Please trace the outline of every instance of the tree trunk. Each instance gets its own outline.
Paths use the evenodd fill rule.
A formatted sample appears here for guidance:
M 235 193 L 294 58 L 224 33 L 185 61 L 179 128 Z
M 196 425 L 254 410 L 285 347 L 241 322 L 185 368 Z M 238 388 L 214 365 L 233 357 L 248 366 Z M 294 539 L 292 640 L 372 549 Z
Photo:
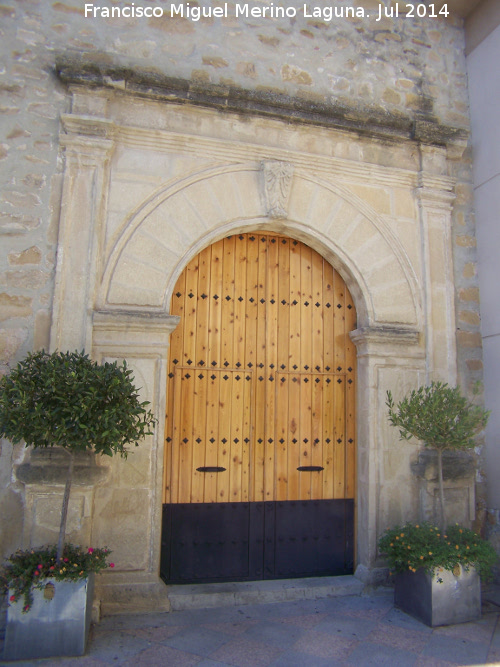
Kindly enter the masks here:
M 66 526 L 69 501 L 71 487 L 74 467 L 74 453 L 70 452 L 70 459 L 68 471 L 62 505 L 61 518 L 57 550 L 57 560 L 58 562 L 62 560 L 65 540 Z
M 441 535 L 444 536 L 446 529 L 446 518 L 445 511 L 444 490 L 443 471 L 442 458 L 442 450 L 437 449 L 438 463 L 438 471 L 439 489 L 441 525 Z

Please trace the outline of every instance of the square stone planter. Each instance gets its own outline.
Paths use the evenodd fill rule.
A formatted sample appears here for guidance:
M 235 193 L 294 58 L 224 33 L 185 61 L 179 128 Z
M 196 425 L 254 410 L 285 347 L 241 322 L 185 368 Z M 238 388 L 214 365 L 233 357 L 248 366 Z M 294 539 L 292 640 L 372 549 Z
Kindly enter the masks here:
M 31 609 L 26 613 L 22 612 L 24 603 L 22 597 L 17 603 L 9 603 L 7 614 L 7 622 L 4 649 L 4 660 L 21 660 L 50 657 L 83 655 L 86 649 L 90 626 L 95 575 L 91 573 L 88 578 L 77 581 L 64 581 L 46 580 L 46 589 L 34 590 L 34 600 Z
M 481 595 L 480 578 L 474 567 L 466 571 L 460 566 L 460 572 L 456 574 L 447 570 L 437 571 L 430 574 L 421 569 L 414 573 L 410 572 L 400 573 L 396 575 L 394 600 L 395 606 L 431 627 L 461 623 L 476 620 L 481 617 Z M 438 579 L 442 579 L 442 583 L 438 583 Z

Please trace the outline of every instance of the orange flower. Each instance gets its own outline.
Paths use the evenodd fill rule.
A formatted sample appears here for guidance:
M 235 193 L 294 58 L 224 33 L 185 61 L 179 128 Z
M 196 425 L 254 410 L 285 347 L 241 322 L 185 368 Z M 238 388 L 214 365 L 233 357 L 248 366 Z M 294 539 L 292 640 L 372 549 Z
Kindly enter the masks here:
M 432 553 L 433 552 L 429 551 L 429 555 L 432 555 Z

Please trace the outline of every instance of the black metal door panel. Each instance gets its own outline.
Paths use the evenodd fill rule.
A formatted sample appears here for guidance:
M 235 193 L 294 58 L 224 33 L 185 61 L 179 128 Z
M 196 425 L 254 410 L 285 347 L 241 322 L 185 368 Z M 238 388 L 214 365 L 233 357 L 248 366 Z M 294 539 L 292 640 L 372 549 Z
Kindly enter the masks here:
M 318 500 L 257 503 L 164 504 L 162 542 L 161 576 L 168 583 L 192 583 L 270 579 L 351 574 L 353 570 L 353 500 Z

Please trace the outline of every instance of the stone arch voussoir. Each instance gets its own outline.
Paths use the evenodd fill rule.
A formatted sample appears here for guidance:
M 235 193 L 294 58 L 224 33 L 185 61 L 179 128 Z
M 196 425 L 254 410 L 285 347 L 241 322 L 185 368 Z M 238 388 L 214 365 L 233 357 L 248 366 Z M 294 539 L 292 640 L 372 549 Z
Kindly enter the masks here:
M 363 325 L 395 325 L 419 328 L 421 324 L 420 296 L 415 273 L 400 243 L 387 224 L 370 206 L 343 186 L 318 179 L 297 170 L 293 174 L 283 218 L 270 213 L 259 163 L 230 165 L 197 173 L 173 186 L 159 190 L 130 216 L 108 259 L 102 282 L 100 305 L 107 308 L 168 311 L 172 289 L 178 276 L 188 261 L 204 247 L 225 235 L 249 229 L 268 229 L 294 236 L 315 248 L 342 274 L 355 300 L 360 320 Z

